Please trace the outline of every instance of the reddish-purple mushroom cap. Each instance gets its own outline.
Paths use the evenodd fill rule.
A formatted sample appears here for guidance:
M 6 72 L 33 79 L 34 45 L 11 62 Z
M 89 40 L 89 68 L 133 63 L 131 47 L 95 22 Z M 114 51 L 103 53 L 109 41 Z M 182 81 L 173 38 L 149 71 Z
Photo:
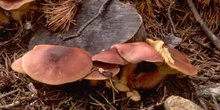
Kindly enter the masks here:
M 196 75 L 198 71 L 197 70 L 182 53 L 172 47 L 166 46 L 164 46 L 162 41 L 156 41 L 150 40 L 150 43 L 154 45 L 152 46 L 160 53 L 164 60 L 164 63 L 159 65 L 156 64 L 157 66 L 154 71 L 147 72 L 143 72 L 137 75 L 137 76 L 134 80 L 130 85 L 135 88 L 142 88 L 147 89 L 152 88 L 154 87 L 164 79 L 167 75 L 174 74 L 179 74 L 181 73 L 187 75 Z
M 128 64 L 128 62 L 119 55 L 121 54 L 119 54 L 117 49 L 115 48 L 108 48 L 110 49 L 105 49 L 99 53 L 93 56 L 92 55 L 92 60 L 95 61 L 97 61 L 105 63 L 113 64 L 124 65 Z
M 29 3 L 33 1 L 36 1 L 34 0 L 0 0 L 0 7 L 4 9 L 5 10 L 12 10 L 20 8 L 21 6 L 27 3 Z
M 12 68 L 16 71 L 28 74 L 30 77 L 37 81 L 52 85 L 57 85 L 76 81 L 83 78 L 87 75 L 88 75 L 92 67 L 92 63 L 90 55 L 84 50 L 77 48 L 72 47 L 68 47 L 52 45 L 38 45 L 28 52 L 21 58 L 17 60 L 12 64 Z
M 117 44 L 112 46 L 112 48 L 116 48 L 120 56 L 124 58 L 124 59 L 130 63 L 139 63 L 143 61 L 156 62 L 163 62 L 163 59 L 159 53 L 152 47 L 144 42 L 133 42 L 135 43 L 131 43 Z
M 168 50 L 170 53 L 174 61 L 174 63 L 170 62 L 166 62 L 170 67 L 179 71 L 184 74 L 189 75 L 195 75 L 199 72 L 198 71 L 195 66 L 192 65 L 185 55 L 184 55 L 180 52 L 174 48 L 172 47 L 167 46 L 165 47 L 169 49 Z
M 12 64 L 12 66 L 11 66 L 14 71 L 16 71 L 20 73 L 25 73 L 24 69 L 23 71 L 22 62 L 22 57 L 18 58 L 20 59 L 15 60 Z

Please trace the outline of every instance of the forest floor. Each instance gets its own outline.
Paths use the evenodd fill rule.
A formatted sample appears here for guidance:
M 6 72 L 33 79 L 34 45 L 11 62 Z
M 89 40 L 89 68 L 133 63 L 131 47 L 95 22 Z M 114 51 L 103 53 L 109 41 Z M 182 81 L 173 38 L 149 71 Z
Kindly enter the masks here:
M 38 26 L 43 24 L 35 22 L 39 19 L 34 19 L 39 15 L 34 13 L 31 21 L 33 28 L 30 30 L 20 30 L 19 25 L 14 25 L 12 24 L 6 28 L 0 26 L 0 109 L 14 109 L 31 110 L 40 109 L 44 110 L 51 109 L 60 109 L 64 110 L 69 109 L 92 109 L 97 110 L 102 109 L 106 110 L 113 109 L 119 109 L 123 110 L 128 109 L 137 110 L 135 109 L 152 110 L 164 110 L 163 103 L 166 98 L 172 95 L 180 96 L 190 100 L 197 104 L 206 110 L 219 110 L 220 106 L 220 97 L 219 93 L 210 92 L 211 89 L 219 92 L 220 84 L 220 52 L 207 36 L 199 24 L 195 19 L 195 17 L 186 1 L 177 0 L 174 4 L 168 0 L 159 1 L 147 0 L 121 0 L 124 2 L 130 2 L 139 12 L 143 19 L 145 28 L 147 33 L 147 37 L 151 38 L 164 40 L 172 34 L 182 39 L 182 42 L 175 48 L 177 49 L 187 56 L 190 61 L 198 70 L 198 76 L 171 75 L 164 80 L 155 88 L 148 90 L 138 90 L 141 96 L 141 101 L 135 102 L 130 100 L 123 94 L 118 94 L 104 86 L 104 82 L 99 85 L 101 86 L 91 87 L 88 81 L 85 80 L 77 82 L 56 86 L 52 86 L 40 83 L 33 80 L 29 77 L 23 74 L 19 74 L 11 69 L 11 65 L 13 61 L 21 56 L 28 51 L 28 43 Z M 220 39 L 220 2 L 213 0 L 204 0 L 210 2 L 197 1 L 199 2 L 194 3 L 201 16 L 211 31 Z

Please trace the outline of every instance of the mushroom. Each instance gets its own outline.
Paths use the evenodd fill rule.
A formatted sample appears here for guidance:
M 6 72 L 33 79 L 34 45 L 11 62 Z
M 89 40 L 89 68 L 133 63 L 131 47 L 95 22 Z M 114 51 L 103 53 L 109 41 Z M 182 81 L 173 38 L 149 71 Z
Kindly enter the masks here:
M 3 9 L 11 12 L 11 15 L 13 19 L 20 22 L 21 24 L 21 18 L 23 14 L 27 12 L 28 9 L 27 9 L 29 5 L 29 3 L 34 1 L 36 0 L 0 0 L 0 7 Z
M 122 58 L 120 57 L 115 49 L 107 49 L 100 52 L 100 53 L 93 56 L 92 57 L 93 64 L 94 66 L 89 75 L 88 75 L 83 79 L 91 80 L 89 81 L 91 86 L 96 86 L 98 84 L 99 80 L 105 80 L 111 77 L 113 77 L 119 73 L 120 69 L 118 65 L 121 65 L 129 63 L 127 62 Z
M 159 72 L 157 68 L 155 68 L 155 70 L 144 72 L 137 73 L 139 74 L 134 78 L 132 82 L 128 83 L 128 85 L 136 89 L 140 89 L 141 88 L 146 89 L 150 89 L 158 85 L 167 75 L 168 74 L 163 72 L 161 73 Z
M 145 61 L 152 62 L 163 62 L 163 59 L 159 53 L 152 47 L 144 42 L 133 42 L 135 43 L 130 43 L 118 44 L 114 45 L 109 49 L 104 50 L 100 53 L 93 56 L 92 59 L 94 61 L 98 61 L 99 63 L 108 64 L 121 65 L 121 70 L 117 76 L 114 76 L 117 74 L 112 75 L 115 77 L 112 78 L 113 80 L 114 87 L 119 91 L 124 92 L 128 92 L 128 97 L 136 97 L 140 94 L 137 95 L 137 93 L 133 94 L 132 90 L 129 88 L 127 84 L 130 82 L 128 81 L 132 81 L 134 73 L 136 69 L 138 63 Z M 107 86 L 109 86 L 111 87 L 109 82 L 106 82 Z M 134 98 L 135 101 L 139 100 L 141 98 L 136 99 Z M 98 77 L 98 74 L 96 74 L 97 76 L 95 77 Z M 103 77 L 103 75 L 100 75 L 99 73 L 99 75 Z M 134 99 L 132 98 L 131 98 L 132 100 Z M 119 76 L 119 80 L 118 78 Z
M 37 45 L 31 50 L 24 55 L 24 56 L 13 62 L 12 66 L 12 70 L 13 69 L 18 72 L 25 73 L 35 80 L 36 80 L 43 83 L 51 85 L 57 85 L 76 81 L 81 79 L 88 75 L 90 71 L 92 68 L 92 63 L 90 55 L 84 50 L 77 48 L 72 47 L 68 47 L 53 45 Z
M 97 61 L 105 63 L 115 64 L 124 65 L 128 64 L 128 62 L 122 58 L 118 52 L 117 48 L 112 47 L 108 49 L 105 49 L 99 53 L 93 56 L 92 55 L 92 60 L 95 61 Z
M 106 65 L 123 65 L 122 69 L 123 68 L 127 68 L 128 69 L 123 69 L 120 76 L 121 76 L 120 81 L 121 83 L 126 84 L 127 82 L 126 80 L 129 78 L 126 78 L 131 76 L 128 73 L 133 73 L 134 69 L 135 71 L 136 64 L 142 62 L 142 61 L 163 62 L 163 59 L 159 53 L 152 47 L 143 42 L 137 42 L 133 43 L 129 43 L 119 44 L 113 45 L 110 49 L 106 49 L 101 52 L 100 53 L 93 56 L 92 57 L 93 62 L 97 62 L 96 63 L 95 65 L 99 64 L 99 68 L 101 65 L 103 69 L 105 66 Z M 107 78 L 100 74 L 96 74 L 96 78 L 100 80 L 104 80 L 107 79 Z M 95 73 L 92 73 L 85 78 L 88 79 L 94 79 L 89 76 L 91 76 Z M 102 77 L 103 78 L 98 78 L 98 77 Z M 115 73 L 113 76 L 116 75 Z M 132 67 L 133 69 L 130 68 Z M 128 71 L 129 68 L 129 72 Z M 124 70 L 126 71 L 123 71 Z
M 156 51 L 155 50 L 154 48 L 144 42 L 133 42 L 135 43 L 131 43 L 117 44 L 112 46 L 112 48 L 116 48 L 116 49 L 121 57 L 127 61 L 127 62 L 132 63 L 134 64 L 139 63 L 143 61 L 155 61 L 162 62 L 163 60 L 163 59 L 160 54 Z
M 159 62 L 154 62 L 153 65 L 156 65 L 156 68 L 153 70 L 149 72 L 142 72 L 139 74 L 137 76 L 132 83 L 128 84 L 130 85 L 134 88 L 140 88 L 149 89 L 154 87 L 164 79 L 167 75 L 174 74 L 180 74 L 180 73 L 188 75 L 196 75 L 198 71 L 182 53 L 172 47 L 166 46 L 163 43 L 163 41 L 154 41 L 150 39 L 147 39 L 147 42 L 153 47 L 160 53 L 164 60 L 164 62 L 163 63 Z
M 132 92 L 132 88 L 129 87 L 133 87 L 133 89 L 138 89 L 140 88 L 149 89 L 154 87 L 164 79 L 167 75 L 172 74 L 176 74 L 183 73 L 187 75 L 195 75 L 197 74 L 197 70 L 189 61 L 184 55 L 177 50 L 171 47 L 167 46 L 164 45 L 164 42 L 159 40 L 155 41 L 151 40 L 152 39 L 147 39 L 147 43 L 145 42 L 139 42 L 119 44 L 114 45 L 109 49 L 107 49 L 96 55 L 92 57 L 93 61 L 97 61 L 97 62 L 105 64 L 110 64 L 121 65 L 121 69 L 118 75 L 114 74 L 115 75 L 117 75 L 113 78 L 115 87 L 118 90 L 123 92 L 127 92 L 128 96 L 131 97 L 130 93 Z M 97 74 L 102 76 L 103 78 L 103 75 L 99 74 Z M 135 73 L 140 73 L 136 75 Z M 139 95 L 133 95 L 135 96 L 133 97 L 137 96 Z
M 92 57 L 93 65 L 95 66 L 95 70 L 94 70 L 86 77 L 85 78 L 85 79 L 92 80 L 104 80 L 109 78 L 107 77 L 102 73 L 105 72 L 110 72 L 112 78 L 113 77 L 120 71 L 118 64 L 119 65 L 125 65 L 129 63 L 120 56 L 115 48 L 109 48 L 111 49 L 106 49 L 100 52 L 100 53 L 93 56 Z
M 5 24 L 9 22 L 9 18 L 7 17 L 3 11 L 5 11 L 0 8 L 0 17 L 1 15 L 0 20 L 0 28 L 2 24 Z
M 163 62 L 163 59 L 159 53 L 152 47 L 144 42 L 133 42 L 135 43 L 131 43 L 117 44 L 112 46 L 112 48 L 116 48 L 120 56 L 128 62 L 131 64 L 123 66 L 123 68 L 121 72 L 119 81 L 123 84 L 127 84 L 129 79 L 131 80 L 131 77 L 133 77 L 134 72 L 138 63 L 145 61 L 148 62 Z
M 132 91 L 126 92 L 126 96 L 132 100 L 135 101 L 140 101 L 141 99 L 141 97 L 139 93 L 137 92 L 139 91 L 133 90 Z

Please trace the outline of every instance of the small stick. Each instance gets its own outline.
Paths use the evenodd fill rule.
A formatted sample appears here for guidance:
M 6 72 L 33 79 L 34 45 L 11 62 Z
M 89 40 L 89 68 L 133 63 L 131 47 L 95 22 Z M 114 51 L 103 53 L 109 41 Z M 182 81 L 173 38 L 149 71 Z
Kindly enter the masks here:
M 194 88 L 196 92 L 195 93 L 195 94 L 198 98 L 200 103 L 204 110 L 208 110 L 207 106 L 205 105 L 207 104 L 202 101 L 204 100 L 201 100 L 199 94 L 198 96 L 198 91 L 200 91 L 199 87 L 191 80 L 189 81 L 190 83 Z
M 16 101 L 12 103 L 7 105 L 1 106 L 0 105 L 0 109 L 9 109 L 16 106 L 20 105 L 20 101 Z
M 118 92 L 118 90 L 116 89 L 112 80 L 112 73 L 111 72 L 107 70 L 103 70 L 102 68 L 99 68 L 99 72 L 104 76 L 108 78 L 111 86 L 112 88 L 113 97 L 112 95 L 113 101 L 114 104 L 115 102 L 115 92 L 119 93 Z
M 216 99 L 216 98 L 212 92 L 211 94 L 213 102 L 215 105 L 216 106 L 216 110 L 220 110 L 219 105 L 218 107 L 218 103 Z
M 90 74 L 95 71 L 99 71 L 99 73 L 107 78 L 108 78 L 109 81 L 113 90 L 117 93 L 118 93 L 118 91 L 114 86 L 112 79 L 112 72 L 109 71 L 99 67 L 94 66 L 90 71 Z M 87 77 L 89 75 L 88 73 Z M 84 79 L 83 77 L 82 79 Z M 85 75 L 85 77 L 86 77 L 86 76 Z
M 58 105 L 56 108 L 59 109 L 62 105 L 71 101 L 72 99 L 72 97 L 70 97 L 70 98 L 66 100 L 67 99 L 62 100 Z
M 16 101 L 10 104 L 6 105 L 4 105 L 0 106 L 0 109 L 10 109 L 14 107 L 18 106 L 25 102 L 29 102 L 37 99 L 37 97 L 32 97 L 30 98 L 26 97 L 24 98 L 25 97 L 22 98 L 18 101 Z
M 220 56 L 220 52 L 202 43 L 198 41 L 193 38 L 192 37 L 192 41 L 193 41 L 198 44 L 210 50 L 215 54 Z
M 0 96 L 0 99 L 12 94 L 16 93 L 16 92 L 20 91 L 20 89 L 16 89 L 16 90 L 11 91 Z
M 190 8 L 193 13 L 196 20 L 200 25 L 203 30 L 207 35 L 214 45 L 219 49 L 220 49 L 220 41 L 211 31 L 205 23 L 201 17 L 196 9 L 194 4 L 192 0 L 187 0 L 188 3 Z
M 168 13 L 168 17 L 171 23 L 171 25 L 173 29 L 174 33 L 178 33 L 177 32 L 175 28 L 175 26 L 172 19 L 171 14 L 171 8 L 175 2 L 176 1 L 172 1 L 169 6 L 168 8 L 168 12 L 166 13 Z
M 79 37 L 83 30 L 96 19 L 100 16 L 103 15 L 103 14 L 106 9 L 108 5 L 112 0 L 106 0 L 104 4 L 100 7 L 98 13 L 88 21 L 81 27 L 80 28 L 77 32 L 76 34 L 68 36 L 64 38 L 65 37 L 61 37 L 62 40 L 64 41 L 74 38 Z
M 112 89 L 113 97 L 112 95 L 113 101 L 114 104 L 115 102 L 115 92 L 118 93 L 118 90 L 116 89 L 112 80 L 112 73 L 110 71 L 106 70 L 105 70 L 102 68 L 97 67 L 93 67 L 92 71 L 99 71 L 103 76 L 107 77 L 110 83 Z M 113 107 L 113 106 L 112 105 L 112 107 Z
M 103 68 L 99 68 L 98 71 L 104 76 L 108 78 L 113 90 L 118 93 L 118 91 L 114 86 L 112 79 L 112 73 L 110 71 L 102 69 Z
M 165 85 L 163 92 L 164 92 L 164 93 L 162 98 L 159 103 L 160 104 L 158 105 L 163 104 L 164 101 L 167 96 L 167 89 Z
M 101 95 L 104 99 L 112 108 L 112 109 L 117 110 L 109 101 L 107 98 L 105 98 L 103 94 L 101 94 L 98 90 L 97 93 Z
M 103 104 L 94 98 L 90 95 L 88 96 L 99 105 L 101 106 L 103 110 L 107 110 L 104 106 L 104 104 Z

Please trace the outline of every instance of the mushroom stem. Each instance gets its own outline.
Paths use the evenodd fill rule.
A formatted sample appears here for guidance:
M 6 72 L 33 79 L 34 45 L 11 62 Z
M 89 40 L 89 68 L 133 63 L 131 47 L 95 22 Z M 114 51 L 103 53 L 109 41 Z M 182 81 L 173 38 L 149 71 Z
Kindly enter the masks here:
M 98 85 L 99 81 L 100 80 L 89 80 L 89 83 L 91 87 L 96 87 Z
M 23 5 L 18 9 L 10 10 L 12 18 L 17 21 L 21 24 L 22 24 L 22 17 L 28 10 L 30 3 L 27 3 Z
M 138 92 L 139 91 L 133 90 L 132 91 L 126 92 L 126 95 L 128 99 L 129 97 L 132 101 L 136 101 L 136 102 L 141 100 L 141 96 L 140 95 Z
M 135 80 L 133 80 L 135 81 L 129 84 L 130 85 L 134 88 L 141 89 L 139 88 L 150 89 L 158 85 L 167 75 L 168 74 L 160 73 L 156 68 L 156 70 L 149 72 L 143 72 L 139 73 Z
M 119 83 L 126 85 L 130 82 L 128 81 L 132 79 L 137 66 L 137 64 L 127 64 L 129 65 L 125 65 L 123 66 L 120 74 Z
M 1 8 L 0 11 L 0 17 L 1 15 L 0 20 L 0 27 L 3 23 L 4 24 L 9 22 L 9 19 L 5 14 Z

